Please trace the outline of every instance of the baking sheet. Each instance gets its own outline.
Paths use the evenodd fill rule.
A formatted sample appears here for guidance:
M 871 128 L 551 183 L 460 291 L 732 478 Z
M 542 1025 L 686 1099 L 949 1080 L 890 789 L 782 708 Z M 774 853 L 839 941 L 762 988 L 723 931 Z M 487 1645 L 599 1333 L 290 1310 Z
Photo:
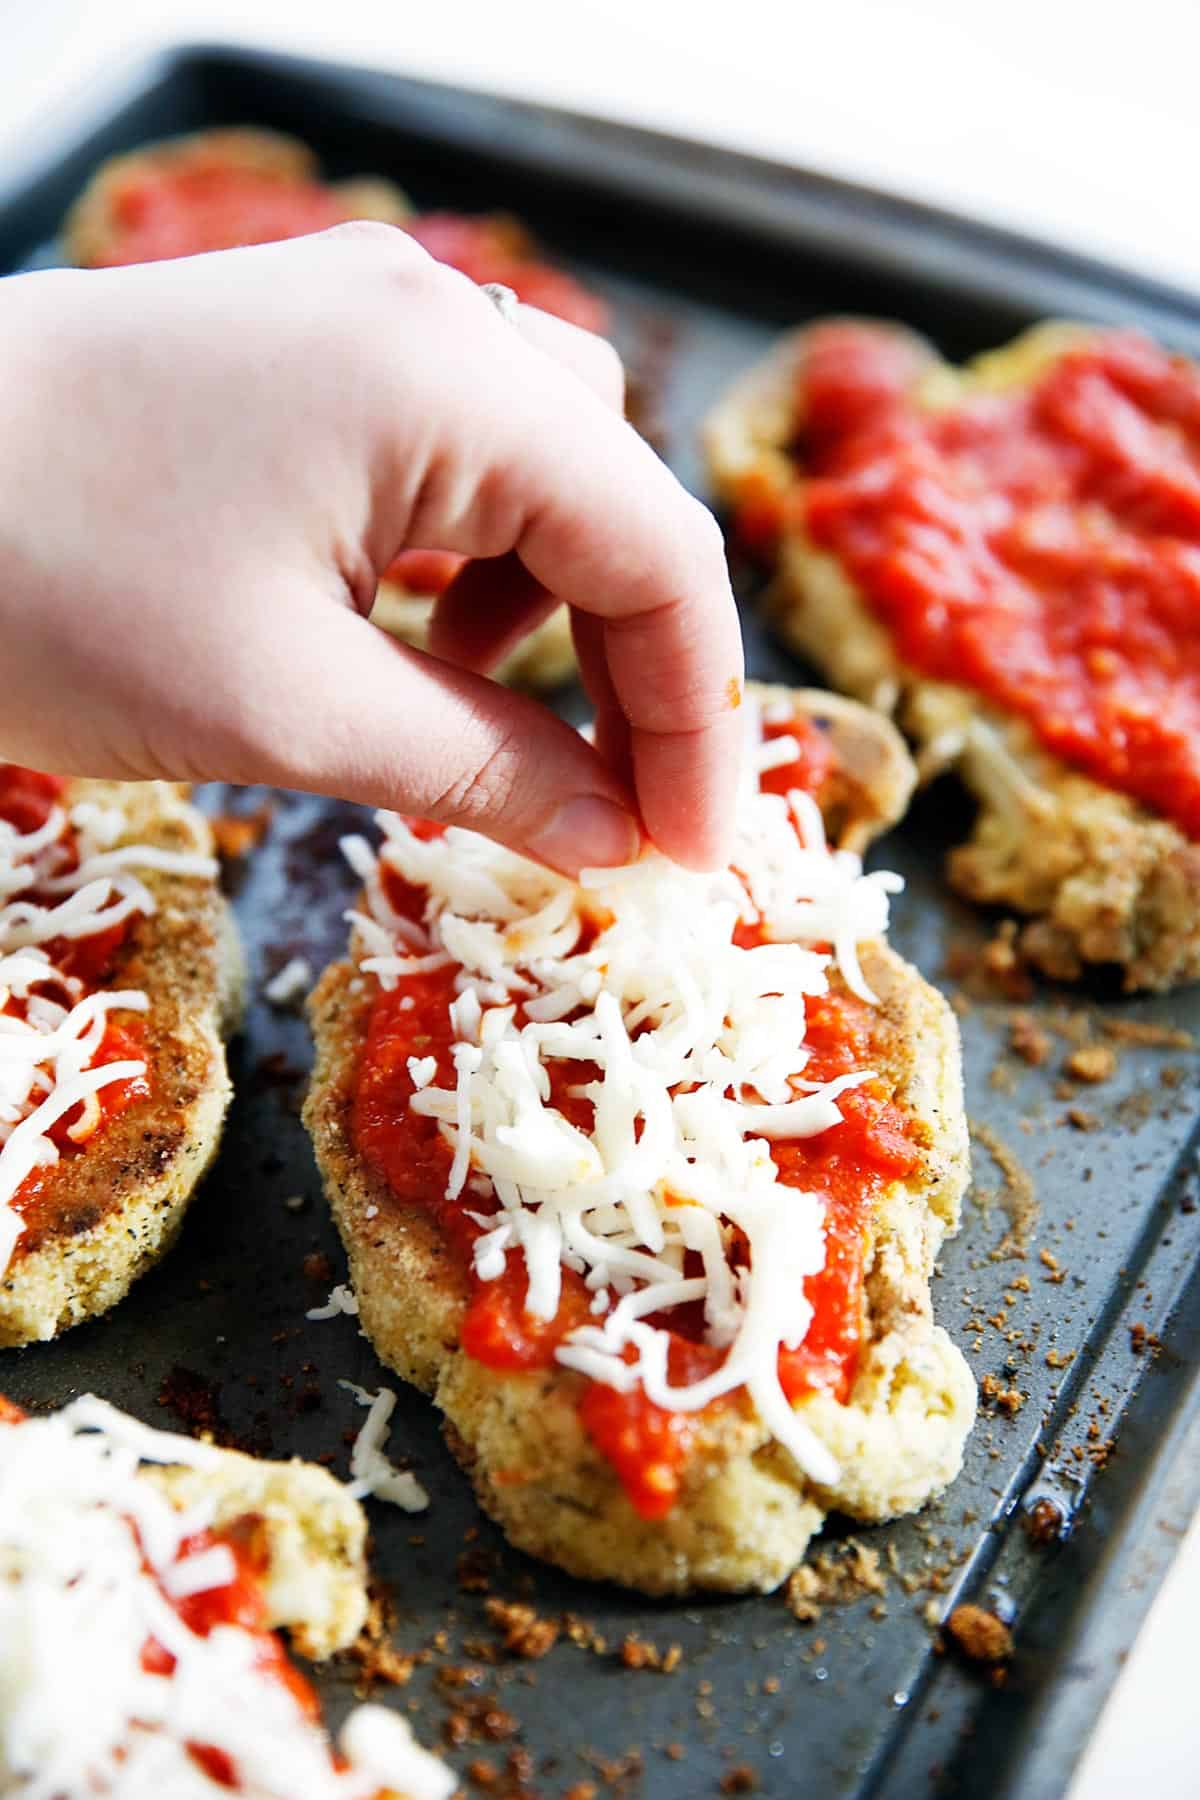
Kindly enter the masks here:
M 1020 1005 L 1048 1035 L 1052 1054 L 1038 1069 L 1008 1051 L 1014 1005 L 964 975 L 994 924 L 949 895 L 937 877 L 943 848 L 967 820 L 960 795 L 939 787 L 871 855 L 907 878 L 892 938 L 898 949 L 959 997 L 971 1117 L 1033 1180 L 1037 1233 L 1023 1261 L 997 1255 L 1010 1226 L 1001 1174 L 983 1141 L 976 1144 L 977 1189 L 935 1284 L 937 1314 L 1005 1400 L 983 1406 L 959 1483 L 921 1518 L 853 1535 L 881 1558 L 885 1588 L 797 1623 L 781 1596 L 678 1605 L 578 1583 L 504 1548 L 441 1443 L 434 1409 L 382 1370 L 352 1318 L 305 1322 L 344 1267 L 297 1111 L 310 1049 L 301 1017 L 265 1004 L 261 985 L 294 955 L 318 969 L 341 950 L 353 884 L 336 851 L 339 835 L 368 824 L 359 809 L 283 793 L 203 791 L 215 812 L 271 810 L 266 839 L 230 876 L 251 970 L 250 1018 L 232 1057 L 237 1093 L 219 1162 L 195 1203 L 176 1252 L 108 1319 L 6 1358 L 0 1382 L 17 1400 L 43 1408 L 90 1387 L 158 1424 L 185 1410 L 259 1451 L 319 1457 L 344 1474 L 361 1415 L 338 1381 L 400 1389 L 390 1450 L 416 1470 L 433 1501 L 420 1519 L 371 1503 L 376 1569 L 396 1597 L 396 1643 L 418 1657 L 408 1684 L 387 1692 L 428 1742 L 466 1736 L 447 1753 L 480 1794 L 626 1793 L 673 1800 L 740 1790 L 772 1795 L 1058 1795 L 1200 1484 L 1195 1435 L 1198 1302 L 1197 1056 L 1103 1037 L 1132 1025 L 1200 1029 L 1197 995 L 1127 1001 L 1107 987 L 1038 992 Z M 130 76 L 121 94 L 94 96 L 94 128 L 0 206 L 0 268 L 54 260 L 53 225 L 98 158 L 168 131 L 250 121 L 299 132 L 335 171 L 389 174 L 423 204 L 513 208 L 616 308 L 620 336 L 669 460 L 701 492 L 695 425 L 717 392 L 786 324 L 831 308 L 894 312 L 933 334 L 952 355 L 984 346 L 1052 307 L 1150 324 L 1184 347 L 1200 346 L 1200 310 L 1168 290 L 921 209 L 727 155 L 467 94 L 248 54 L 198 50 Z M 1012 1618 L 1018 1651 L 1002 1688 L 939 1651 L 931 1621 L 968 1596 Z M 522 1600 L 578 1623 L 542 1661 L 506 1657 L 485 1612 L 488 1597 Z M 1066 1091 L 1062 1063 L 1082 1036 L 1114 1044 L 1119 1067 L 1102 1087 Z M 750 670 L 771 681 L 804 675 L 746 613 Z M 625 1667 L 619 1647 L 627 1637 L 682 1653 L 672 1673 Z M 1036 1545 L 1023 1523 L 1040 1498 L 1060 1509 L 1063 1539 Z M 319 1681 L 334 1714 L 348 1702 L 355 1670 L 337 1666 Z

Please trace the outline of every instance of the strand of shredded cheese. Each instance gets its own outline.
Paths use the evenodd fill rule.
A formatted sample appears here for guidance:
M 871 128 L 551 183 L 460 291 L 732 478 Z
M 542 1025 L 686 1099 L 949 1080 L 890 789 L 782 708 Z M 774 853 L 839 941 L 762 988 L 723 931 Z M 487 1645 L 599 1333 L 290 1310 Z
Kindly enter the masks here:
M 129 1059 L 93 1066 L 110 1011 L 145 1012 L 150 1002 L 142 990 L 104 990 L 84 996 L 82 984 L 52 961 L 44 946 L 59 938 L 76 942 L 105 931 L 135 915 L 154 913 L 154 895 L 134 871 L 142 869 L 212 880 L 218 867 L 210 857 L 120 841 L 129 828 L 122 811 L 84 802 L 67 811 L 55 806 L 43 826 L 25 835 L 0 818 L 0 1275 L 7 1267 L 24 1224 L 11 1203 L 32 1169 L 57 1163 L 59 1151 L 47 1133 L 60 1118 L 82 1105 L 83 1113 L 68 1135 L 82 1143 L 100 1121 L 98 1094 L 107 1085 L 144 1074 L 145 1062 Z
M 256 1800 L 374 1800 L 384 1789 L 417 1800 L 447 1800 L 456 1783 L 447 1768 L 415 1744 L 405 1720 L 379 1706 L 355 1709 L 340 1736 L 346 1766 L 336 1770 L 325 1733 L 306 1718 L 293 1692 L 263 1669 L 253 1637 L 234 1625 L 217 1626 L 204 1637 L 191 1630 L 170 1601 L 227 1584 L 237 1566 L 223 1544 L 181 1557 L 186 1538 L 212 1523 L 214 1502 L 177 1511 L 160 1488 L 138 1475 L 142 1462 L 216 1467 L 222 1453 L 192 1440 L 148 1428 L 87 1395 L 54 1415 L 0 1425 L 0 1791 L 30 1800 L 119 1793 L 123 1800 L 212 1800 L 230 1790 L 209 1777 L 187 1748 L 196 1744 L 224 1753 L 235 1767 L 237 1794 Z M 153 1638 L 177 1660 L 169 1673 L 144 1668 L 143 1650 Z
M 384 841 L 375 864 L 357 838 L 346 851 L 366 885 L 366 913 L 353 914 L 360 966 L 390 988 L 420 967 L 455 965 L 453 1086 L 437 1086 L 426 1063 L 410 1061 L 412 1111 L 436 1119 L 453 1153 L 446 1198 L 494 1197 L 498 1210 L 470 1214 L 482 1228 L 473 1252 L 480 1279 L 495 1280 L 518 1248 L 528 1269 L 527 1310 L 548 1320 L 558 1308 L 563 1266 L 584 1276 L 596 1321 L 573 1330 L 557 1352 L 559 1362 L 620 1390 L 639 1384 L 653 1402 L 687 1413 L 744 1384 L 767 1426 L 813 1480 L 835 1480 L 835 1460 L 790 1406 L 778 1381 L 778 1350 L 800 1344 L 811 1320 L 803 1282 L 824 1265 L 823 1202 L 779 1181 L 769 1144 L 837 1128 L 840 1093 L 871 1076 L 867 1069 L 819 1085 L 806 1079 L 805 999 L 826 992 L 830 955 L 852 992 L 870 1001 L 857 946 L 885 934 L 896 875 L 864 873 L 858 856 L 828 848 L 817 804 L 799 790 L 784 797 L 760 791 L 759 774 L 796 756 L 794 739 L 763 739 L 760 711 L 747 700 L 747 743 L 732 871 L 716 877 L 688 873 L 653 855 L 628 868 L 585 872 L 577 885 L 472 833 L 456 830 L 423 840 L 394 815 L 379 814 Z M 702 1300 L 707 1341 L 727 1350 L 720 1368 L 700 1381 L 672 1383 L 667 1366 L 669 1336 L 646 1319 Z M 578 1091 L 594 1108 L 591 1130 L 577 1128 L 551 1100 L 550 1065 L 580 1064 Z M 422 924 L 400 930 L 383 888 L 387 870 L 429 895 Z M 764 942 L 745 948 L 734 941 L 738 924 L 759 925 Z M 732 1268 L 728 1251 L 736 1233 L 748 1247 L 748 1266 Z M 701 1258 L 702 1275 L 683 1276 L 689 1250 Z
M 353 1478 L 348 1491 L 356 1498 L 376 1497 L 392 1503 L 405 1512 L 417 1513 L 428 1509 L 429 1495 L 415 1475 L 394 1465 L 383 1451 L 396 1401 L 395 1391 L 382 1387 L 373 1395 L 356 1383 L 343 1379 L 337 1384 L 350 1393 L 359 1405 L 368 1408 L 367 1417 L 354 1442 L 351 1454 L 351 1473 Z

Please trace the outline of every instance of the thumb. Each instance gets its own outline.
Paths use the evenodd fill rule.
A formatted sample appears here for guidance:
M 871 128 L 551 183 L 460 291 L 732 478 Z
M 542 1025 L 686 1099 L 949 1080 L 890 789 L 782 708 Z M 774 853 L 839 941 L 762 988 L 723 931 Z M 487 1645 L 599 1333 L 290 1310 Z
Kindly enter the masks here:
M 217 756 L 227 779 L 290 786 L 474 829 L 573 876 L 588 865 L 611 866 L 637 859 L 642 836 L 631 792 L 577 732 L 534 700 L 395 642 L 361 617 L 322 598 L 293 602 L 285 655 L 276 641 L 270 662 L 276 677 L 264 695 L 259 660 L 249 655 L 244 667 L 258 670 L 240 703 L 240 720 L 232 744 Z M 237 705 L 238 672 L 226 667 L 225 690 Z

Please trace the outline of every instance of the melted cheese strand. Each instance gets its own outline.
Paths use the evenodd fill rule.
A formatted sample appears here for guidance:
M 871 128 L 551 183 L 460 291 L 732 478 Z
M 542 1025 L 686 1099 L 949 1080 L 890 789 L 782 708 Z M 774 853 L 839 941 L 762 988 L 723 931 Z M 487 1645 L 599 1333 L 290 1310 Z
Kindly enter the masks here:
M 746 1387 L 762 1420 L 813 1480 L 833 1482 L 837 1464 L 789 1404 L 778 1380 L 779 1351 L 802 1343 L 811 1320 L 804 1282 L 825 1265 L 823 1201 L 779 1180 L 769 1140 L 807 1138 L 839 1125 L 838 1095 L 872 1077 L 865 1069 L 819 1085 L 805 1078 L 805 1001 L 826 991 L 830 959 L 851 991 L 869 1000 L 857 948 L 887 930 L 889 896 L 903 885 L 894 874 L 864 874 L 858 856 L 828 848 L 818 807 L 808 795 L 761 793 L 759 775 L 795 757 L 795 740 L 763 740 L 760 715 L 750 701 L 733 869 L 719 876 L 691 874 L 650 855 L 633 867 L 584 872 L 577 885 L 467 831 L 420 838 L 394 815 L 381 814 L 379 867 L 428 895 L 423 924 L 430 964 L 442 953 L 460 965 L 452 1011 L 454 1088 L 432 1085 L 426 1068 L 412 1065 L 411 1111 L 436 1120 L 453 1151 L 446 1198 L 482 1181 L 500 1209 L 476 1215 L 475 1274 L 494 1281 L 519 1249 L 527 1272 L 526 1310 L 550 1320 L 560 1304 L 564 1265 L 585 1277 L 597 1322 L 573 1329 L 556 1353 L 559 1362 L 622 1391 L 640 1384 L 650 1399 L 672 1410 L 694 1413 L 733 1388 Z M 727 1350 L 722 1365 L 701 1380 L 674 1384 L 668 1372 L 669 1335 L 646 1318 L 702 1300 L 706 1339 Z M 406 935 L 383 953 L 378 936 L 391 922 L 374 904 L 384 885 L 377 869 L 366 880 L 372 928 L 360 941 L 361 966 L 391 986 L 412 969 Z M 573 1122 L 553 1100 L 550 1072 L 573 1063 L 582 1071 L 568 1094 L 591 1103 L 591 1128 Z M 732 1268 L 726 1250 L 736 1232 L 748 1248 L 748 1267 Z M 739 924 L 756 925 L 764 941 L 746 949 L 735 941 Z M 700 1255 L 703 1274 L 683 1276 L 687 1251 Z M 367 870 L 356 840 L 354 866 Z
M 82 1105 L 83 1115 L 67 1134 L 82 1143 L 100 1123 L 99 1093 L 105 1086 L 145 1074 L 145 1062 L 129 1059 L 93 1067 L 110 1011 L 145 1012 L 150 1002 L 142 990 L 103 990 L 84 997 L 81 983 L 58 967 L 43 947 L 57 940 L 79 942 L 156 909 L 153 895 L 134 871 L 139 868 L 211 881 L 218 871 L 213 858 L 139 843 L 119 844 L 129 825 L 121 810 L 82 802 L 69 812 L 53 807 L 44 825 L 25 835 L 0 818 L 0 1275 L 7 1267 L 24 1226 L 11 1202 L 34 1168 L 55 1164 L 59 1154 L 47 1131 L 65 1115 Z
M 263 1670 L 253 1636 L 234 1626 L 220 1624 L 203 1637 L 192 1631 L 168 1599 L 226 1585 L 237 1565 L 223 1544 L 181 1558 L 185 1539 L 212 1523 L 214 1502 L 177 1512 L 161 1489 L 138 1475 L 142 1461 L 217 1467 L 221 1453 L 186 1438 L 149 1429 L 89 1396 L 50 1417 L 0 1425 L 0 1790 L 34 1800 L 119 1792 L 123 1800 L 204 1800 L 229 1790 L 212 1782 L 187 1748 L 198 1744 L 224 1753 L 235 1767 L 238 1793 L 256 1800 L 374 1800 L 385 1788 L 415 1800 L 448 1800 L 455 1783 L 448 1770 L 414 1744 L 404 1721 L 376 1706 L 351 1713 L 340 1742 L 349 1767 L 335 1770 L 325 1733 L 306 1719 L 294 1694 Z M 142 1664 L 143 1649 L 152 1638 L 177 1659 L 170 1673 L 151 1673 Z

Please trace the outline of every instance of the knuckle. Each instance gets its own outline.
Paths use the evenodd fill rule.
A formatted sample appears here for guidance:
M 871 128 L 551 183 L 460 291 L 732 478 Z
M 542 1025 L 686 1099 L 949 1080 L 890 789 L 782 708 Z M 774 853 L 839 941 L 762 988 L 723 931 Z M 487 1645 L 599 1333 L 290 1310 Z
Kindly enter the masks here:
M 343 222 L 329 228 L 323 235 L 327 243 L 334 248 L 380 256 L 404 255 L 406 244 L 410 253 L 418 248 L 406 234 L 390 224 L 377 220 L 358 219 Z

